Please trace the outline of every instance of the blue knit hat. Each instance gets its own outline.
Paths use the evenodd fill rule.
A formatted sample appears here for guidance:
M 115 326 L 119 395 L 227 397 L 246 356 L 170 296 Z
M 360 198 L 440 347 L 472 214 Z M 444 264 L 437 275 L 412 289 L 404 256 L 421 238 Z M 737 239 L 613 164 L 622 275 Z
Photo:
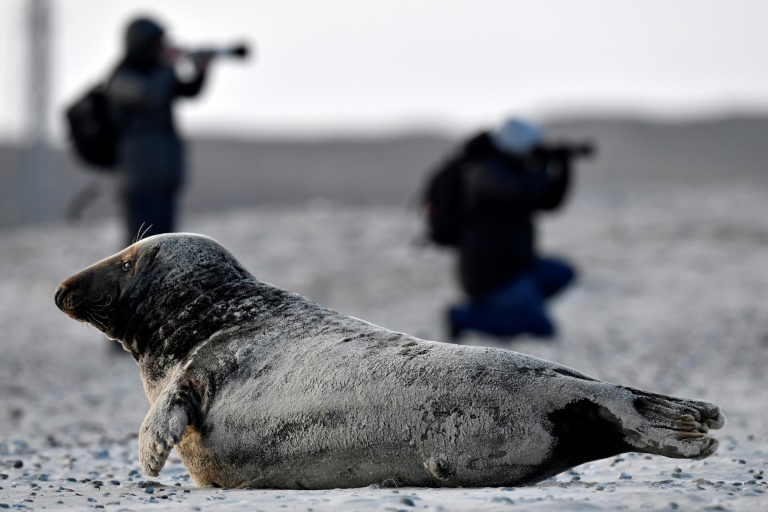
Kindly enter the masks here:
M 494 145 L 501 151 L 510 154 L 521 154 L 529 151 L 542 142 L 543 138 L 543 131 L 535 125 L 519 119 L 510 119 L 503 124 L 498 130 L 491 134 Z

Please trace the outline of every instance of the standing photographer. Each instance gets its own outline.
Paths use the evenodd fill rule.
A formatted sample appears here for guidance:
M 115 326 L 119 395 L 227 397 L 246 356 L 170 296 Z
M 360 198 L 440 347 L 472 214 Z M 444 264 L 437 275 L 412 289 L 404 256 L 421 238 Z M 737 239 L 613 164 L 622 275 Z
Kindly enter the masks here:
M 177 197 L 183 183 L 186 165 L 183 144 L 176 129 L 172 108 L 176 98 L 196 96 L 202 89 L 211 55 L 202 55 L 192 59 L 194 70 L 190 81 L 180 81 L 174 66 L 181 52 L 168 48 L 165 43 L 163 26 L 150 19 L 140 17 L 129 24 L 125 33 L 125 54 L 107 83 L 106 94 L 115 109 L 121 132 L 118 150 L 119 165 L 120 197 L 123 204 L 127 246 L 145 229 L 148 235 L 174 231 Z
M 557 209 L 562 203 L 569 187 L 572 157 L 591 152 L 591 148 L 545 148 L 541 130 L 528 123 L 513 118 L 494 133 L 483 132 L 468 141 L 458 156 L 447 164 L 460 169 L 462 188 L 461 231 L 454 244 L 459 251 L 459 281 L 469 301 L 451 307 L 448 316 L 451 338 L 457 341 L 462 332 L 469 330 L 505 337 L 527 334 L 540 337 L 552 337 L 555 333 L 555 327 L 546 310 L 546 301 L 567 286 L 576 277 L 573 268 L 563 260 L 541 257 L 536 251 L 534 216 L 536 211 Z

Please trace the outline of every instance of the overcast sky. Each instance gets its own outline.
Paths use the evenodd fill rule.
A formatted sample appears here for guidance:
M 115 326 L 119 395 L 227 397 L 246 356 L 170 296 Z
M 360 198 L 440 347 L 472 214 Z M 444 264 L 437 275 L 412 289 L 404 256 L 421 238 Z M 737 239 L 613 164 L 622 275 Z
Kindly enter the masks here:
M 424 127 L 456 131 L 496 123 L 509 114 L 541 116 L 564 110 L 617 109 L 652 115 L 702 115 L 734 108 L 768 110 L 768 2 L 760 0 L 385 0 L 156 0 L 150 1 L 54 0 L 53 13 L 51 126 L 57 138 L 61 134 L 61 109 L 86 86 L 103 76 L 120 55 L 122 31 L 129 18 L 141 13 L 153 14 L 168 26 L 171 39 L 187 46 L 248 40 L 257 50 L 250 62 L 217 62 L 204 96 L 179 109 L 186 132 L 302 133 L 375 132 Z M 0 81 L 0 138 L 17 137 L 25 125 L 25 0 L 1 0 L 0 7 Z

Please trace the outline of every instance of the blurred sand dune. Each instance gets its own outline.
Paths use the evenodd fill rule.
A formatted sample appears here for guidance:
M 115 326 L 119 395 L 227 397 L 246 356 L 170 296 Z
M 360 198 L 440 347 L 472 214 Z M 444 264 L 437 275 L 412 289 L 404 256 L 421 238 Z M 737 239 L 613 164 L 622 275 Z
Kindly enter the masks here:
M 190 172 L 185 199 L 185 212 L 196 213 L 243 207 L 283 204 L 302 204 L 321 197 L 335 204 L 406 205 L 416 198 L 426 173 L 452 150 L 459 140 L 439 135 L 408 133 L 386 138 L 322 138 L 311 140 L 224 138 L 215 136 L 195 138 L 189 141 Z M 768 133 L 768 118 L 736 116 L 693 122 L 654 122 L 628 118 L 577 118 L 554 121 L 547 124 L 548 131 L 555 139 L 592 140 L 598 145 L 599 157 L 579 167 L 579 186 L 586 191 L 616 191 L 649 183 L 693 183 L 703 179 L 716 182 L 743 180 L 767 181 L 768 144 L 763 143 Z M 18 146 L 0 145 L 0 226 L 16 225 L 38 217 L 41 203 L 51 210 L 52 220 L 60 218 L 75 194 L 94 180 L 103 186 L 99 199 L 84 212 L 85 220 L 117 214 L 111 180 L 83 169 L 67 151 L 59 150 L 55 156 L 56 168 L 43 177 L 31 176 L 24 171 L 24 154 Z

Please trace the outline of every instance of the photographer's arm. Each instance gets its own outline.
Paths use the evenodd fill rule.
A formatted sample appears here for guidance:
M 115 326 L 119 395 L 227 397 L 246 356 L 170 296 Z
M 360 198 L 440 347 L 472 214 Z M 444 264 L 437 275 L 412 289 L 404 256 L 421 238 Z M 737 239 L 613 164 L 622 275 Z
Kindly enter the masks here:
M 468 197 L 470 201 L 474 201 L 489 206 L 498 205 L 506 208 L 511 207 L 518 208 L 523 211 L 530 211 L 538 207 L 547 189 L 547 178 L 544 173 L 515 173 L 509 172 L 504 169 L 496 169 L 492 163 L 480 163 L 470 164 L 467 170 L 466 179 Z
M 205 83 L 208 67 L 211 60 L 211 56 L 199 56 L 194 59 L 195 75 L 191 81 L 177 81 L 175 92 L 176 96 L 189 97 L 193 97 L 200 93 Z
M 542 210 L 553 210 L 559 207 L 563 202 L 569 188 L 571 179 L 572 165 L 568 158 L 549 161 L 546 166 L 547 185 L 541 195 L 538 208 Z

